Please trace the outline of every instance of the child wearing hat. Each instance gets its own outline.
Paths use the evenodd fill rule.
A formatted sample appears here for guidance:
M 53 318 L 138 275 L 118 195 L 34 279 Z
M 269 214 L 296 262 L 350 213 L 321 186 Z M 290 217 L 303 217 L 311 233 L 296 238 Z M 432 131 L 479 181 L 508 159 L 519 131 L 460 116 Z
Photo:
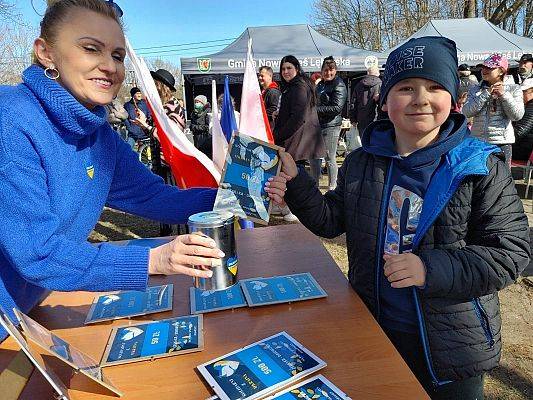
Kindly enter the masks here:
M 513 83 L 505 83 L 504 79 L 508 69 L 508 60 L 499 54 L 492 54 L 481 64 L 482 82 L 470 88 L 462 112 L 469 118 L 473 119 L 471 130 L 472 135 L 488 143 L 499 146 L 505 156 L 509 171 L 511 167 L 512 151 L 512 145 L 515 141 L 515 137 L 512 122 L 520 120 L 524 114 L 524 106 L 522 98 L 522 92 L 519 86 Z
M 323 195 L 302 167 L 297 167 L 288 153 L 282 152 L 283 176 L 288 180 L 285 201 L 304 225 L 317 235 L 329 238 L 345 233 L 349 262 L 348 279 L 432 399 L 483 399 L 483 374 L 498 365 L 501 348 L 501 322 L 497 292 L 514 281 L 528 264 L 530 255 L 528 221 L 499 148 L 470 137 L 465 116 L 450 111 L 457 99 L 458 84 L 456 47 L 454 41 L 441 37 L 422 37 L 409 40 L 390 54 L 386 64 L 381 92 L 381 104 L 391 120 L 378 120 L 369 125 L 361 148 L 349 154 L 339 172 L 337 188 Z

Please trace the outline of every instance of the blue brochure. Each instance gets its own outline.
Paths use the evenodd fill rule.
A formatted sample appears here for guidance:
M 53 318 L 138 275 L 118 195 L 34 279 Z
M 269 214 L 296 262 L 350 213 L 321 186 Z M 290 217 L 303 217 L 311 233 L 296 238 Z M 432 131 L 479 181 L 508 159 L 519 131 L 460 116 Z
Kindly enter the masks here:
M 292 275 L 280 276 L 268 278 L 257 278 L 241 280 L 241 288 L 250 307 L 289 302 L 313 299 L 317 298 L 326 297 L 327 293 L 323 290 L 310 273 L 301 273 Z
M 264 225 L 268 224 L 271 207 L 271 201 L 265 190 L 265 184 L 269 178 L 279 175 L 281 164 L 278 152 L 282 148 L 237 132 L 232 138 L 225 162 L 219 187 L 215 201 L 214 210 L 221 211 L 230 211 L 235 215 Z
M 191 314 L 196 314 L 205 313 L 222 310 L 243 307 L 247 305 L 245 300 L 239 283 L 238 283 L 224 290 L 220 290 L 216 291 L 212 290 L 202 290 L 192 287 L 190 289 L 190 300 Z
M 278 393 L 272 397 L 268 397 L 267 400 L 273 399 L 284 400 L 350 400 L 350 398 L 322 375 L 318 375 L 309 379 L 299 383 Z
M 136 291 L 123 291 L 101 295 L 95 298 L 86 319 L 85 324 L 89 324 L 104 321 L 148 314 L 172 310 L 173 292 L 173 284 L 149 287 L 146 292 Z
M 247 346 L 241 349 L 208 362 L 197 367 L 199 371 L 210 385 L 221 400 L 251 400 L 261 398 L 279 388 L 296 381 L 326 366 L 325 362 L 320 359 L 285 332 L 282 332 Z
M 120 364 L 165 357 L 203 350 L 203 320 L 201 315 L 193 316 L 178 317 L 159 321 L 148 322 L 114 328 L 111 334 L 100 364 L 101 366 Z

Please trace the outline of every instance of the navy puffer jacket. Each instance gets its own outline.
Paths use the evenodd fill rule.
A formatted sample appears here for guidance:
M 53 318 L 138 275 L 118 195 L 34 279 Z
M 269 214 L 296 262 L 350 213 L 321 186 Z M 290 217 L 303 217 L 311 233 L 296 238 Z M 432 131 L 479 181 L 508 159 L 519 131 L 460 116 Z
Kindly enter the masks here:
M 413 242 L 413 252 L 422 259 L 427 269 L 426 285 L 424 289 L 413 289 L 420 332 L 425 352 L 428 369 L 436 385 L 479 375 L 495 367 L 499 361 L 501 348 L 501 323 L 497 291 L 513 283 L 528 264 L 530 255 L 528 222 L 510 174 L 495 148 L 476 139 L 468 137 L 444 157 L 428 187 L 419 224 Z M 310 177 L 301 170 L 298 176 L 289 182 L 285 198 L 291 210 L 307 228 L 317 235 L 330 238 L 346 232 L 349 266 L 348 277 L 352 286 L 378 321 L 380 313 L 378 277 L 382 238 L 386 209 L 383 193 L 387 191 L 387 176 L 390 160 L 358 149 L 349 155 L 340 169 L 337 188 L 322 195 Z

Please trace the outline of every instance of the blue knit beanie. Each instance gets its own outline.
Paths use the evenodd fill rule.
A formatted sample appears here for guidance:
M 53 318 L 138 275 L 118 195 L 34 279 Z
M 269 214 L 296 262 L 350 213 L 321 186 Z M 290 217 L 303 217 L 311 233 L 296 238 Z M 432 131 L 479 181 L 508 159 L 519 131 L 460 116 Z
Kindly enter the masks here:
M 457 52 L 455 42 L 447 38 L 438 36 L 428 36 L 411 39 L 390 53 L 386 62 L 380 94 L 380 104 L 383 105 L 386 101 L 388 93 L 393 86 L 400 81 L 409 78 L 423 78 L 431 80 L 443 86 L 451 95 L 453 102 L 456 103 L 458 94 L 459 78 L 457 70 L 458 66 Z

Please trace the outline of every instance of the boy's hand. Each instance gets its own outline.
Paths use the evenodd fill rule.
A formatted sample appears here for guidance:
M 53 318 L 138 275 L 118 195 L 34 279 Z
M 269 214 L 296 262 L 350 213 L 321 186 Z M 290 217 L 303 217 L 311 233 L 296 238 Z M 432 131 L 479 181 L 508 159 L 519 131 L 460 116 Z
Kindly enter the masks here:
M 384 254 L 385 265 L 384 266 L 384 273 L 393 288 L 401 288 L 413 286 L 424 287 L 426 280 L 426 272 L 425 267 L 421 259 L 417 256 L 411 253 L 405 253 L 396 255 Z
M 282 163 L 282 167 L 281 171 L 286 174 L 289 178 L 288 180 L 295 178 L 298 174 L 298 169 L 294 160 L 290 154 L 286 152 L 283 149 L 279 151 L 280 157 Z
M 290 177 L 282 172 L 281 172 L 279 176 L 272 177 L 267 180 L 269 181 L 265 183 L 265 190 L 270 198 L 278 205 L 284 204 L 284 197 L 286 189 L 286 183 Z

